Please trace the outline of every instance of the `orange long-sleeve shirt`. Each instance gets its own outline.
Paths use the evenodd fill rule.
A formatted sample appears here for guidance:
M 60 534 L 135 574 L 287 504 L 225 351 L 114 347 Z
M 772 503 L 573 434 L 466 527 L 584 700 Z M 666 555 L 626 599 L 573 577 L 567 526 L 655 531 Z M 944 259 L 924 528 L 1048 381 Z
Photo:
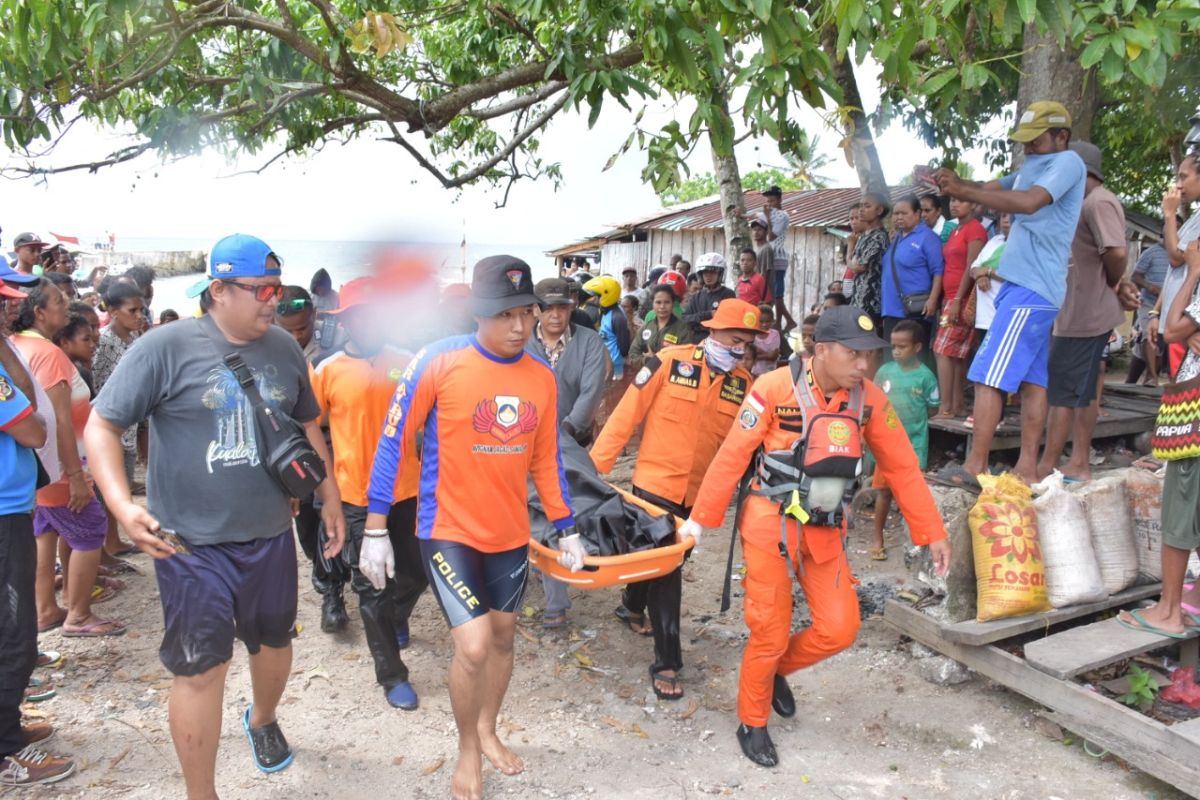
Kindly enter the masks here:
M 738 482 L 760 445 L 767 451 L 788 449 L 802 433 L 802 417 L 788 366 L 760 376 L 743 404 L 739 419 L 707 470 L 691 517 L 705 527 L 719 527 Z M 914 543 L 921 545 L 947 538 L 943 522 L 920 469 L 916 455 L 895 412 L 881 388 L 865 380 L 863 434 L 907 521 Z M 749 543 L 774 551 L 781 540 L 779 502 L 750 494 L 742 511 L 741 533 Z M 808 550 L 819 564 L 835 557 L 843 550 L 842 530 L 804 524 L 803 533 Z M 811 381 L 814 396 L 823 411 L 845 408 L 850 392 L 841 388 L 826 398 L 809 366 L 805 367 L 804 379 Z M 789 550 L 795 544 L 795 520 L 788 519 Z
M 388 410 L 403 372 L 412 359 L 412 353 L 387 348 L 370 359 L 354 356 L 341 349 L 322 358 L 310 369 L 310 377 L 316 399 L 327 418 L 334 452 L 334 476 L 343 501 L 352 505 L 365 506 L 375 453 Z M 404 449 L 405 461 L 397 473 L 394 492 L 396 502 L 417 496 L 420 468 L 414 446 Z
M 575 524 L 558 445 L 557 392 L 554 373 L 546 363 L 527 352 L 505 359 L 485 351 L 474 336 L 459 336 L 441 340 L 422 350 L 404 372 L 386 416 L 371 474 L 368 501 L 369 512 L 386 514 L 394 501 L 397 472 L 402 476 L 416 430 L 424 430 L 418 498 L 418 537 L 460 542 L 487 553 L 514 549 L 530 542 L 527 479 L 531 477 L 548 516 L 559 531 Z
M 749 372 L 739 365 L 729 374 L 714 372 L 706 365 L 701 345 L 682 345 L 664 348 L 647 360 L 602 430 L 591 451 L 591 456 L 601 474 L 609 472 L 637 424 L 645 423 L 633 478 L 634 486 L 686 507 L 693 505 L 707 466 L 732 427 L 737 411 L 753 380 Z

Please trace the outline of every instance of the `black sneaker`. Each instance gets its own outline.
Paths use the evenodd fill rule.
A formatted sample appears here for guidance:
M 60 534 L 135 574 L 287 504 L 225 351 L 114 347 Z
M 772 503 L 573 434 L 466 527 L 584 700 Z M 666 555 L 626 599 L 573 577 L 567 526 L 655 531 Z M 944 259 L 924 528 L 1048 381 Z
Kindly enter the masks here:
M 745 755 L 752 761 L 760 766 L 769 767 L 778 766 L 778 756 L 774 745 L 769 735 L 767 727 L 751 727 L 741 723 L 737 730 L 737 738 Z
M 252 706 L 247 708 L 243 718 L 243 726 L 252 748 L 252 754 L 256 765 L 263 773 L 273 773 L 283 770 L 293 762 L 294 756 L 277 722 L 272 722 L 257 728 L 251 728 L 250 723 Z
M 348 624 L 348 618 L 342 593 L 330 592 L 324 595 L 322 606 L 321 628 L 324 633 L 334 633 L 344 630 Z
M 774 678 L 774 684 L 772 700 L 772 707 L 781 717 L 788 718 L 794 717 L 796 710 L 795 698 L 784 676 L 776 674 Z

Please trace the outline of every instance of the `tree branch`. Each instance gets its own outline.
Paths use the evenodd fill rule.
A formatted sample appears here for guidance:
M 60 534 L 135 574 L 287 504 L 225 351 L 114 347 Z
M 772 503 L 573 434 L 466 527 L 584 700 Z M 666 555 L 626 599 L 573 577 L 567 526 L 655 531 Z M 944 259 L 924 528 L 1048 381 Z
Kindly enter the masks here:
M 457 188 L 470 183 L 483 175 L 510 156 L 526 139 L 543 126 L 560 110 L 564 107 L 569 97 L 568 93 L 565 92 L 560 96 L 518 133 L 497 153 L 472 169 L 460 175 L 452 177 L 447 176 L 403 137 L 393 123 L 388 122 L 393 135 L 384 139 L 401 145 L 425 169 L 437 178 L 444 188 Z
M 463 115 L 480 120 L 487 120 L 525 109 L 549 97 L 567 87 L 567 83 L 557 81 L 550 83 L 538 90 L 530 94 L 517 97 L 507 101 L 476 110 L 472 109 L 465 111 Z
M 423 121 L 427 130 L 438 130 L 463 110 L 482 100 L 546 79 L 564 80 L 565 76 L 557 69 L 550 75 L 545 75 L 548 62 L 538 61 L 513 67 L 447 93 L 424 106 Z M 623 69 L 643 61 L 644 55 L 641 44 L 630 44 L 613 52 L 594 59 L 591 68 L 598 70 Z M 410 132 L 418 129 L 410 124 Z
M 152 143 L 148 141 L 118 150 L 105 159 L 92 162 L 75 164 L 63 167 L 50 167 L 46 168 L 33 166 L 19 167 L 7 167 L 0 169 L 0 173 L 18 173 L 23 177 L 38 175 L 42 176 L 84 170 L 93 173 L 104 167 L 110 166 L 129 161 L 141 155 L 152 148 Z

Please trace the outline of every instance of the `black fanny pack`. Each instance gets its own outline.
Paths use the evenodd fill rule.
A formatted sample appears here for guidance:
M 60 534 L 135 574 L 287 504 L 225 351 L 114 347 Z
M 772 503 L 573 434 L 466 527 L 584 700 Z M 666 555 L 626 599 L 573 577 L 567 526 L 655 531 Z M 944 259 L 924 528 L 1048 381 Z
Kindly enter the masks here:
M 253 375 L 239 353 L 232 352 L 229 345 L 219 333 L 211 319 L 205 317 L 198 322 L 215 344 L 225 364 L 232 372 L 252 406 L 258 453 L 261 465 L 286 494 L 298 498 L 308 497 L 326 477 L 325 464 L 309 442 L 303 426 L 281 410 L 270 407 L 264 400 L 258 390 Z

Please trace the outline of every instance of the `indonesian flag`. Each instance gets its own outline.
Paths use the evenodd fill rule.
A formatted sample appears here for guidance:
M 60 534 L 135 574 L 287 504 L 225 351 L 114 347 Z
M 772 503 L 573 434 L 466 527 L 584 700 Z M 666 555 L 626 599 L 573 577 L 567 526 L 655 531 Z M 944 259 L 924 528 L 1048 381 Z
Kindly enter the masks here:
M 78 237 L 59 234 L 52 231 L 49 234 L 62 243 L 79 245 L 80 241 Z

